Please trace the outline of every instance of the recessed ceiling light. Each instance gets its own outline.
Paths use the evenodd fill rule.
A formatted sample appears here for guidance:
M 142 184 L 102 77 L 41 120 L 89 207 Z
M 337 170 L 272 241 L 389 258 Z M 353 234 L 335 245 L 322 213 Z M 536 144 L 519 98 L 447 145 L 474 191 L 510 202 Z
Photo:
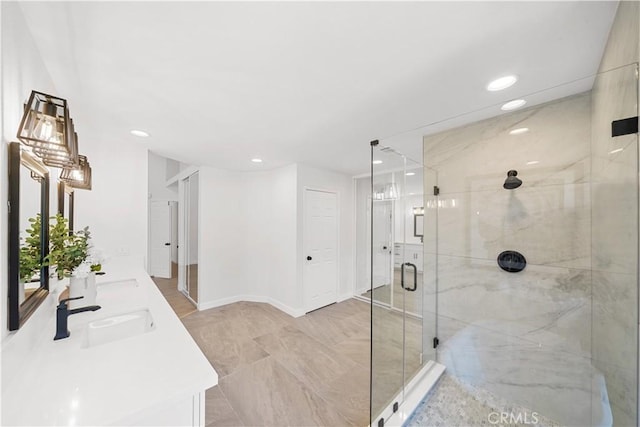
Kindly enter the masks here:
M 534 165 L 539 163 L 539 161 L 530 161 L 525 164 L 529 165 Z
M 408 172 L 407 171 L 406 176 L 414 176 L 415 174 L 415 172 Z
M 504 76 L 494 80 L 489 83 L 486 88 L 489 91 L 498 91 L 503 90 L 510 87 L 516 83 L 518 79 L 515 75 L 507 75 L 509 76 Z
M 131 130 L 130 133 L 135 136 L 142 137 L 148 137 L 149 135 L 147 132 L 139 130 Z
M 373 159 L 372 164 L 381 164 L 384 162 L 381 160 L 374 160 Z
M 618 148 L 616 149 L 615 149 L 609 152 L 609 154 L 613 154 L 623 151 L 623 148 Z
M 525 133 L 529 131 L 529 128 L 524 127 L 522 128 L 518 128 L 510 131 L 509 134 L 512 135 L 519 135 Z
M 250 160 L 254 163 L 262 163 L 263 160 L 259 158 L 253 158 Z
M 501 107 L 501 110 L 506 111 L 514 110 L 519 108 L 525 105 L 526 101 L 522 99 L 516 99 L 518 100 L 513 100 L 506 103 Z

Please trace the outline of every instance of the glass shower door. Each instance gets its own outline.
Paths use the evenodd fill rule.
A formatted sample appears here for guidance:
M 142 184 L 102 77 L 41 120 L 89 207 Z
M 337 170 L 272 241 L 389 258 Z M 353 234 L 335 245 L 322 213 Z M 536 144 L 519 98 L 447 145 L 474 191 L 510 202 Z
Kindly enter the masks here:
M 425 228 L 424 211 L 424 179 L 422 165 L 388 147 L 372 146 L 371 196 L 369 200 L 370 269 L 371 289 L 365 296 L 371 298 L 372 322 L 371 423 L 377 425 L 381 418 L 386 420 L 404 400 L 405 386 L 420 370 L 423 365 L 423 335 L 424 255 L 423 236 Z

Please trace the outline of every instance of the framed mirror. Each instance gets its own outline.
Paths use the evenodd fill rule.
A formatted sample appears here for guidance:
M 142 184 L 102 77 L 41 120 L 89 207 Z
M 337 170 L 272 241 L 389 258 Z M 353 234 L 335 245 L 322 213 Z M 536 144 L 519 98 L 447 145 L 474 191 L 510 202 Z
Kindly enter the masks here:
M 14 142 L 9 145 L 9 215 L 8 238 L 8 330 L 18 330 L 44 300 L 49 293 L 49 268 L 42 265 L 42 260 L 48 255 L 49 241 L 49 170 L 38 160 L 27 152 L 22 150 L 20 143 Z
M 74 230 L 74 189 L 70 186 L 62 181 L 58 181 L 58 213 L 68 220 L 68 226 L 71 234 Z
M 424 221 L 423 223 L 424 215 L 424 207 L 414 207 L 413 210 L 414 230 L 414 234 L 413 232 L 414 237 L 418 237 L 422 238 L 424 234 Z

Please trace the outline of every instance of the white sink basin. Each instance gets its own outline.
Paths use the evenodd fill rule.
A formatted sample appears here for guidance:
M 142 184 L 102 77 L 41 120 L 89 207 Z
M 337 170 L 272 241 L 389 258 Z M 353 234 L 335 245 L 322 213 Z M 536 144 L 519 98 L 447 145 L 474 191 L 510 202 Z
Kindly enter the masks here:
M 92 347 L 128 338 L 150 332 L 155 328 L 153 317 L 148 309 L 144 309 L 93 321 L 87 324 L 85 338 L 84 347 Z

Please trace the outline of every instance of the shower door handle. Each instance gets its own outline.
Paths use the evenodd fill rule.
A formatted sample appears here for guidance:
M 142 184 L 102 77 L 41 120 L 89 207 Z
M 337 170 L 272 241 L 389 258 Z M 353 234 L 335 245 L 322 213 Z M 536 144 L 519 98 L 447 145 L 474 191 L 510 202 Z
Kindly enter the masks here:
M 410 264 L 408 263 L 404 263 L 402 264 L 401 265 L 401 281 L 400 283 L 402 288 L 406 290 L 411 290 L 406 287 L 405 286 L 405 266 Z
M 402 265 L 401 272 L 401 284 L 402 288 L 408 291 L 416 291 L 417 287 L 417 268 L 415 264 L 406 262 Z M 405 287 L 404 284 L 404 267 L 406 266 L 410 266 L 413 270 L 413 287 Z

